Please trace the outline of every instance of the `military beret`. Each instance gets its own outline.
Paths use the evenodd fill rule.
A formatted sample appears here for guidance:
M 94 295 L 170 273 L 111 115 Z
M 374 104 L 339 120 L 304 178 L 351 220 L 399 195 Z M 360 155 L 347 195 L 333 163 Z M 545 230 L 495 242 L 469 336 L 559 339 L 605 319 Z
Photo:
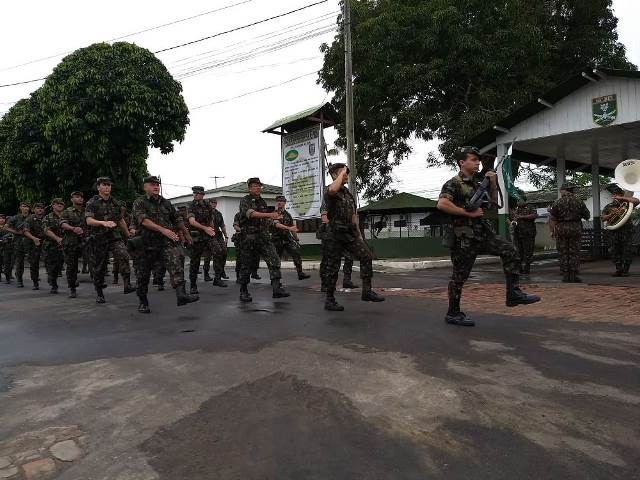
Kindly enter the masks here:
M 45 208 L 45 205 L 41 202 L 36 202 L 38 203 L 34 203 L 34 208 Z
M 285 196 L 283 195 L 280 195 L 276 196 L 275 200 L 279 202 L 285 202 L 287 201 Z
M 113 183 L 112 179 L 110 177 L 104 176 L 102 177 L 98 177 L 96 180 L 96 185 L 105 184 L 112 185 Z
M 473 146 L 462 146 L 457 149 L 454 153 L 455 158 L 460 160 L 466 158 L 466 155 L 471 154 L 478 156 L 480 159 L 481 155 L 481 154 L 478 148 Z
M 73 191 L 71 194 L 71 196 L 82 196 L 83 198 L 83 192 L 79 191 Z
M 576 185 L 569 182 L 566 182 L 561 185 L 560 190 L 565 190 L 569 191 L 575 189 L 576 187 Z
M 346 167 L 347 169 L 347 173 L 351 172 L 350 171 L 346 164 L 342 163 L 333 163 L 335 164 L 330 164 L 328 168 L 328 171 L 330 174 L 335 172 L 336 171 Z
M 262 185 L 262 183 L 258 177 L 252 177 L 247 180 L 247 185 L 256 184 Z
M 624 194 L 624 190 L 618 185 L 614 183 L 609 185 L 606 188 L 607 191 L 613 194 Z
M 150 183 L 161 184 L 161 183 L 160 179 L 156 176 L 155 175 L 152 175 L 148 176 L 143 179 L 143 183 Z
M 62 198 L 56 197 L 51 200 L 51 205 L 56 204 L 64 205 L 64 200 L 63 202 Z
M 202 195 L 205 191 L 204 187 L 200 186 L 193 186 L 192 189 L 193 193 L 202 193 Z

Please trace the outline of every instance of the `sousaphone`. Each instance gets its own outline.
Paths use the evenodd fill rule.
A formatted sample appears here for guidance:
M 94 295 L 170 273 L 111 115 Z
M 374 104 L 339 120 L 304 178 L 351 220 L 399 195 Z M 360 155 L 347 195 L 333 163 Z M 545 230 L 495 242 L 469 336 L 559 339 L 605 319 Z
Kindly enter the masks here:
M 640 189 L 640 160 L 630 159 L 622 162 L 615 168 L 615 178 L 616 182 L 621 188 L 634 192 Z M 616 230 L 622 227 L 629 219 L 633 213 L 634 207 L 633 203 L 629 202 L 623 202 L 622 205 L 612 212 L 610 219 L 606 223 L 605 228 L 608 230 Z

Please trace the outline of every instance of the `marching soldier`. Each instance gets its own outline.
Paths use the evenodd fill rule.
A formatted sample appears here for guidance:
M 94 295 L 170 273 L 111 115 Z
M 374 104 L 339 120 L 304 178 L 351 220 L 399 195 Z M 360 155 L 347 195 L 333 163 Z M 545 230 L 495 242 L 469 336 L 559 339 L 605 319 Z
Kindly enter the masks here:
M 217 254 L 219 263 L 220 275 L 222 279 L 229 279 L 225 272 L 225 269 L 227 257 L 227 250 L 228 236 L 222 213 L 217 208 L 217 199 L 210 199 L 210 205 L 213 212 L 213 224 L 216 234 L 212 239 L 219 244 L 219 248 L 209 253 L 215 263 L 215 254 Z M 205 259 L 204 268 L 206 268 L 205 275 L 208 276 L 209 264 L 209 260 Z
M 71 206 L 63 211 L 60 226 L 63 232 L 63 242 L 62 242 L 64 258 L 66 269 L 67 284 L 69 289 L 69 298 L 76 298 L 78 284 L 77 275 L 80 259 L 83 255 L 83 245 L 85 238 L 85 229 L 84 200 L 83 193 L 79 191 L 75 191 L 71 193 Z
M 24 235 L 31 243 L 29 246 L 29 255 L 30 275 L 33 285 L 32 290 L 39 290 L 39 275 L 40 259 L 42 251 L 42 242 L 45 238 L 44 229 L 44 203 L 34 203 L 34 212 L 26 219 L 24 227 Z
M 325 254 L 325 241 L 328 236 L 328 228 L 329 220 L 327 214 L 326 205 L 323 199 L 321 207 L 321 224 L 316 234 L 316 238 L 321 240 L 321 260 L 319 270 L 319 275 L 321 279 L 321 290 L 324 294 L 326 291 L 326 274 L 327 270 L 326 265 L 327 258 Z M 355 289 L 360 287 L 352 282 L 353 259 L 351 255 L 348 251 L 343 251 L 344 263 L 342 268 L 343 272 L 343 281 L 342 286 L 346 289 Z
M 332 311 L 341 311 L 345 308 L 336 302 L 335 295 L 335 289 L 339 270 L 344 251 L 348 251 L 352 256 L 360 260 L 360 273 L 363 283 L 361 298 L 364 301 L 380 302 L 386 300 L 372 289 L 372 255 L 361 234 L 357 218 L 356 203 L 352 195 L 345 186 L 348 180 L 349 169 L 343 163 L 337 163 L 329 166 L 329 173 L 334 181 L 327 188 L 324 197 L 329 222 L 327 236 L 323 255 L 326 259 L 326 294 L 325 309 Z
M 184 269 L 184 257 L 181 251 L 179 243 L 183 241 L 189 244 L 193 243 L 191 237 L 183 221 L 169 201 L 160 195 L 160 179 L 155 176 L 149 176 L 144 179 L 144 188 L 145 194 L 137 198 L 133 205 L 133 213 L 136 223 L 141 230 L 140 243 L 136 252 L 138 260 L 138 285 L 137 292 L 140 302 L 138 309 L 139 313 L 150 313 L 148 298 L 148 286 L 152 270 L 159 261 L 163 260 L 169 272 L 171 283 L 176 292 L 177 305 L 182 306 L 199 300 L 199 296 L 187 294 L 185 290 Z
M 611 275 L 615 277 L 625 277 L 629 276 L 629 270 L 632 262 L 633 254 L 633 236 L 634 228 L 631 222 L 627 220 L 626 224 L 615 230 L 606 230 L 610 246 L 610 252 L 614 262 L 616 271 Z M 606 187 L 608 191 L 613 194 L 613 201 L 604 208 L 602 214 L 602 221 L 606 222 L 610 220 L 614 212 L 622 207 L 626 206 L 626 203 L 632 203 L 635 207 L 640 203 L 639 199 L 629 196 L 625 196 L 623 189 L 615 184 Z
M 137 290 L 130 284 L 130 258 L 123 239 L 128 239 L 129 235 L 128 227 L 124 218 L 120 202 L 111 196 L 112 180 L 108 177 L 99 177 L 96 181 L 98 194 L 94 196 L 87 202 L 85 210 L 85 221 L 90 230 L 90 236 L 88 249 L 89 255 L 89 265 L 96 292 L 96 303 L 101 304 L 105 303 L 103 290 L 106 286 L 104 282 L 106 263 L 110 250 L 114 252 L 114 261 L 119 263 L 119 271 L 122 276 L 124 285 L 123 293 L 128 294 Z
M 291 257 L 297 272 L 299 280 L 307 279 L 311 276 L 303 272 L 300 251 L 299 239 L 297 235 L 299 229 L 294 225 L 294 221 L 291 215 L 286 209 L 286 198 L 282 195 L 276 196 L 276 212 L 282 215 L 282 221 L 274 221 L 272 232 L 272 240 L 280 259 L 285 252 Z
M 449 306 L 445 319 L 446 323 L 462 326 L 472 326 L 476 323 L 460 310 L 460 302 L 463 286 L 469 276 L 478 254 L 487 253 L 500 256 L 506 278 L 506 305 L 510 307 L 522 304 L 530 304 L 540 301 L 540 297 L 522 292 L 519 286 L 519 265 L 518 255 L 513 244 L 497 236 L 489 222 L 483 219 L 484 212 L 481 207 L 468 211 L 467 206 L 481 184 L 473 177 L 479 172 L 481 163 L 480 153 L 476 147 L 462 147 L 457 150 L 454 157 L 460 169 L 458 174 L 444 184 L 437 205 L 439 210 L 451 216 L 453 230 L 450 243 L 453 272 L 448 287 Z M 497 200 L 497 174 L 490 170 L 485 176 L 490 179 L 490 195 L 493 202 Z
M 512 219 L 514 223 L 514 240 L 519 254 L 520 264 L 520 273 L 529 275 L 535 246 L 536 229 L 535 220 L 538 216 L 536 210 L 524 198 L 522 202 L 519 202 L 514 212 Z
M 7 229 L 6 226 L 7 219 L 6 215 L 2 213 L 0 216 L 0 277 L 3 273 L 6 279 L 6 283 L 10 285 L 11 281 L 13 262 L 13 242 L 14 234 Z
M 247 181 L 249 192 L 241 201 L 239 214 L 240 232 L 242 247 L 242 252 L 240 276 L 240 302 L 251 302 L 252 298 L 248 291 L 249 278 L 252 267 L 260 258 L 264 259 L 268 267 L 271 281 L 273 298 L 284 298 L 290 295 L 281 285 L 280 259 L 271 240 L 269 232 L 272 221 L 282 219 L 282 215 L 274 211 L 270 212 L 266 202 L 261 196 L 262 186 L 260 179 L 254 177 Z
M 16 285 L 19 289 L 24 287 L 23 278 L 25 257 L 28 253 L 30 242 L 24 237 L 24 227 L 30 211 L 30 206 L 25 202 L 21 202 L 19 208 L 19 212 L 14 216 L 9 219 L 5 228 L 7 230 L 14 235 L 13 244 L 13 254 L 16 279 Z
M 44 229 L 45 237 L 43 244 L 44 259 L 48 282 L 51 288 L 50 294 L 58 294 L 58 287 L 57 280 L 61 273 L 64 262 L 63 245 L 63 229 L 61 228 L 62 216 L 64 209 L 64 201 L 60 198 L 54 198 L 52 201 L 52 212 L 45 216 L 44 221 Z
M 231 241 L 234 243 L 236 260 L 235 268 L 236 276 L 236 283 L 239 284 L 240 282 L 241 261 L 242 257 L 242 238 L 240 234 L 241 230 L 240 223 L 240 214 L 238 211 L 234 216 L 233 227 L 235 232 L 232 236 Z M 251 267 L 251 278 L 260 280 L 262 278 L 257 273 L 259 266 L 259 256 L 258 256 Z
M 563 276 L 562 281 L 566 283 L 580 283 L 581 279 L 577 275 L 579 270 L 580 256 L 580 245 L 583 227 L 582 219 L 586 220 L 590 219 L 590 213 L 583 201 L 573 195 L 575 185 L 565 182 L 560 189 L 561 197 L 550 207 L 550 218 L 549 225 L 551 237 L 555 239 L 560 259 L 560 268 Z

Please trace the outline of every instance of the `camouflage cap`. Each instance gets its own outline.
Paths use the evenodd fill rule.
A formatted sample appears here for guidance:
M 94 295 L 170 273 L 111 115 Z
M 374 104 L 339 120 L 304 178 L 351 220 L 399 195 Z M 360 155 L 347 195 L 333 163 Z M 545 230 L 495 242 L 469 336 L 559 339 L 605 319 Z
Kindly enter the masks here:
M 103 177 L 98 177 L 96 180 L 96 185 L 105 184 L 112 185 L 113 183 L 112 179 L 111 178 L 106 176 L 101 176 Z
M 151 176 L 148 176 L 143 179 L 143 183 L 161 184 L 160 178 L 154 175 L 149 175 Z
M 342 163 L 335 163 L 329 165 L 328 170 L 329 174 L 331 174 L 341 169 L 346 167 L 347 169 L 347 173 L 350 173 L 350 171 L 346 164 Z
M 574 184 L 569 182 L 565 182 L 561 185 L 560 190 L 563 190 L 570 191 L 578 187 Z
M 195 193 L 197 193 L 204 194 L 205 190 L 203 186 L 193 186 L 192 188 L 192 192 Z
M 247 185 L 256 184 L 262 185 L 262 183 L 258 177 L 252 177 L 247 180 Z
M 37 202 L 36 204 L 35 202 L 33 208 L 45 208 L 45 207 L 44 203 L 41 202 Z
M 70 196 L 72 197 L 75 196 L 79 196 L 84 197 L 83 192 L 79 191 L 73 191 Z
M 51 205 L 58 204 L 65 206 L 64 205 L 64 200 L 63 202 L 62 198 L 56 197 L 51 200 Z
M 454 152 L 454 159 L 459 160 L 465 159 L 468 154 L 476 155 L 479 158 L 481 158 L 481 154 L 478 148 L 474 146 L 464 146 L 457 148 Z
M 278 202 L 285 202 L 287 201 L 285 196 L 283 195 L 279 195 L 275 197 L 275 200 Z

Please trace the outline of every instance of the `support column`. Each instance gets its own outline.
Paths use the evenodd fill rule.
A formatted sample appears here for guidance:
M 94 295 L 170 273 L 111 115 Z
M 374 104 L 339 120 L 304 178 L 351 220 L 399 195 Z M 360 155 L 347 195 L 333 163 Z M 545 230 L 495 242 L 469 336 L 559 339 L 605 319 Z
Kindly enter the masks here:
M 499 235 L 505 238 L 508 238 L 509 232 L 508 226 L 509 208 L 509 202 L 508 193 L 506 189 L 506 183 L 504 177 L 503 169 L 499 168 L 497 172 L 498 178 L 498 185 L 503 193 L 504 200 L 503 201 L 503 207 L 498 210 L 498 231 Z M 502 143 L 497 143 L 496 148 L 497 152 L 496 163 L 502 159 L 506 153 L 507 149 L 506 145 Z
M 560 189 L 561 185 L 565 182 L 566 178 L 565 155 L 564 149 L 564 145 L 561 143 L 558 147 L 556 159 L 557 181 L 557 197 L 560 198 Z
M 601 233 L 602 228 L 601 223 L 601 208 L 600 191 L 601 189 L 599 175 L 599 145 L 597 139 L 594 138 L 591 143 L 592 182 L 592 193 L 593 203 L 592 207 L 593 217 L 593 258 L 596 259 L 601 257 L 602 238 Z

